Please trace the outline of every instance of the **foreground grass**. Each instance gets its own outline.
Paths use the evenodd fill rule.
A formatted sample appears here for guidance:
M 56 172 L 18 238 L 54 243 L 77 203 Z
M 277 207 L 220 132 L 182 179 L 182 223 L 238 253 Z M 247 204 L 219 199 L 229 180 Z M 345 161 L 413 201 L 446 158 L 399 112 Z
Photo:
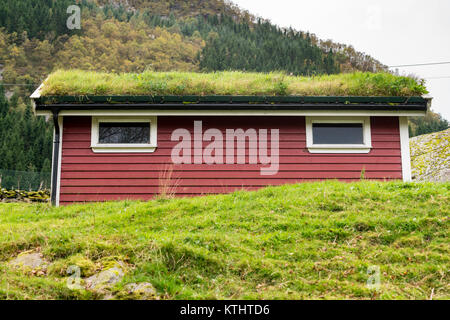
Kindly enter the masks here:
M 450 299 L 449 277 L 450 257 L 449 224 L 449 209 L 450 184 L 417 184 L 364 182 L 351 184 L 331 182 L 266 188 L 257 192 L 239 192 L 232 194 L 187 199 L 159 200 L 148 202 L 125 202 L 79 205 L 57 208 L 41 204 L 0 204 L 0 298 L 19 299 L 80 299 L 97 297 L 85 291 L 69 290 L 65 285 L 67 266 L 81 261 L 83 276 L 91 275 L 92 269 L 111 260 L 125 260 L 131 269 L 115 290 L 120 291 L 126 283 L 143 281 L 152 282 L 162 299 L 428 299 L 431 295 L 436 299 Z M 47 275 L 39 277 L 23 274 L 7 266 L 6 262 L 22 251 L 39 248 L 45 257 L 53 263 Z M 378 291 L 366 287 L 369 266 L 379 266 L 381 273 L 381 285 Z
M 147 71 L 140 74 L 119 74 L 74 70 L 65 71 L 60 70 L 51 74 L 45 82 L 41 92 L 42 96 L 87 95 L 233 95 L 254 96 L 258 95 L 281 96 L 289 95 L 304 96 L 420 96 L 427 92 L 424 84 L 411 78 L 393 75 L 388 73 L 370 73 L 358 72 L 354 73 L 308 77 L 287 76 L 281 73 L 267 73 L 226 72 L 204 73 L 176 72 L 153 72 Z

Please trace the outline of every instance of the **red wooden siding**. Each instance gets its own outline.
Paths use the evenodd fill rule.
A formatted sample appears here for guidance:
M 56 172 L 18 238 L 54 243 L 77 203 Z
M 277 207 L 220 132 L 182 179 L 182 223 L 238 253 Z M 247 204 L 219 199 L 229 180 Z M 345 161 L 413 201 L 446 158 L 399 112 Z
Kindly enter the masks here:
M 373 150 L 368 154 L 310 154 L 306 148 L 305 117 L 158 117 L 158 149 L 150 154 L 126 153 L 103 154 L 93 153 L 90 147 L 91 117 L 64 117 L 60 195 L 60 204 L 75 202 L 127 199 L 149 199 L 159 192 L 160 178 L 171 163 L 171 150 L 178 142 L 170 141 L 171 133 L 178 128 L 185 128 L 193 131 L 194 121 L 203 120 L 203 132 L 210 128 L 220 129 L 225 134 L 225 129 L 280 129 L 280 159 L 279 172 L 272 176 L 262 176 L 259 169 L 265 165 L 238 164 L 234 165 L 197 165 L 193 164 L 173 165 L 172 181 L 176 181 L 176 195 L 185 196 L 229 192 L 239 189 L 253 190 L 265 186 L 327 179 L 331 178 L 347 181 L 360 180 L 361 171 L 365 169 L 365 177 L 369 179 L 401 179 L 402 175 L 399 124 L 398 117 L 372 117 L 371 122 L 372 140 Z

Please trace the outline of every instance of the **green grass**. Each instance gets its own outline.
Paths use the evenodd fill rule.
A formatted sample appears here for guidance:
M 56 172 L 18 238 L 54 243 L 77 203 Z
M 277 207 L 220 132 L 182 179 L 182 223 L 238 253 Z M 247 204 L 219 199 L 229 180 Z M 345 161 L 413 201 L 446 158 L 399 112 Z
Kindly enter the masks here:
M 274 96 L 385 96 L 420 96 L 428 92 L 423 83 L 411 78 L 398 76 L 387 73 L 365 73 L 361 72 L 335 75 L 323 75 L 311 77 L 302 77 L 288 76 L 281 73 L 267 73 L 226 72 L 204 73 L 174 72 L 152 72 L 148 71 L 140 74 L 124 74 L 100 73 L 77 70 L 64 71 L 60 70 L 50 75 L 42 89 L 41 96 L 56 96 L 73 95 L 77 96 L 90 95 L 224 95 L 251 96 L 263 95 Z
M 127 283 L 145 281 L 153 283 L 162 299 L 428 299 L 433 291 L 433 299 L 450 299 L 450 275 L 449 206 L 450 184 L 406 184 L 399 182 L 379 183 L 366 181 L 348 184 L 332 181 L 327 182 L 265 188 L 257 192 L 240 191 L 233 194 L 184 199 L 161 199 L 149 202 L 124 202 L 98 203 L 55 208 L 45 204 L 0 204 L 0 299 L 81 299 L 98 297 L 85 291 L 72 291 L 65 287 L 66 267 L 79 261 L 86 276 L 93 273 L 92 269 L 115 259 L 127 261 L 131 269 L 114 290 L 120 291 Z M 24 274 L 8 267 L 7 262 L 22 251 L 40 248 L 45 257 L 53 263 L 47 275 L 39 277 Z M 367 288 L 367 268 L 376 265 L 381 269 L 381 285 L 379 291 Z

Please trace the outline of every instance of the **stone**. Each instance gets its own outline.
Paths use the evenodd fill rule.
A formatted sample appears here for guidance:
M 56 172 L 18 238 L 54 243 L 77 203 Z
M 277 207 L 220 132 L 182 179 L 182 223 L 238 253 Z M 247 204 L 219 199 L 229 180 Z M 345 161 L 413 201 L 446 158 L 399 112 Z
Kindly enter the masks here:
M 125 285 L 125 289 L 128 293 L 129 294 L 138 299 L 145 300 L 155 299 L 157 298 L 157 294 L 156 290 L 152 284 L 147 282 L 144 282 L 140 283 L 132 283 Z
M 40 252 L 27 251 L 20 254 L 14 259 L 9 262 L 9 265 L 14 266 L 12 267 L 20 268 L 26 271 L 30 271 L 34 273 L 45 273 L 48 267 L 48 263 Z
M 450 129 L 448 129 L 443 131 L 419 136 L 410 139 L 412 176 L 415 181 L 443 182 L 450 181 Z
M 102 271 L 90 277 L 85 280 L 86 289 L 96 291 L 102 291 L 108 289 L 112 287 L 117 283 L 121 281 L 125 274 L 125 264 L 121 262 L 117 262 L 110 268 Z

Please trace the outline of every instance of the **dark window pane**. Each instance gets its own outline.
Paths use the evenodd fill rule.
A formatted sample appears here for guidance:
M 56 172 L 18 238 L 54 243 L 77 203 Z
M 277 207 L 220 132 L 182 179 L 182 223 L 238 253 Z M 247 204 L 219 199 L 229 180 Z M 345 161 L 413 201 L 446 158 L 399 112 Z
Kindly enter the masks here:
M 99 144 L 148 144 L 150 141 L 150 123 L 122 123 L 99 123 Z
M 363 124 L 359 123 L 351 123 L 347 124 L 335 123 L 317 123 L 313 125 L 313 144 L 364 144 L 363 133 Z

